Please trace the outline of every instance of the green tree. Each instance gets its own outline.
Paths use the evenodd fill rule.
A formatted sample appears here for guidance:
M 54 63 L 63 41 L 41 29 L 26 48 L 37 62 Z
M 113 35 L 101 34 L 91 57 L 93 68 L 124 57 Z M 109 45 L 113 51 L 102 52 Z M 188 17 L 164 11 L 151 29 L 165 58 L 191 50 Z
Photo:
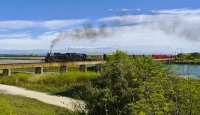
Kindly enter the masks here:
M 193 58 L 198 59 L 200 58 L 200 53 L 196 52 L 192 53 L 189 54 L 193 57 Z
M 145 96 L 149 98 L 153 98 L 152 102 L 153 101 L 157 100 L 158 97 L 160 97 L 160 101 L 165 101 L 161 103 L 166 102 L 162 94 L 158 95 L 154 94 L 150 95 L 148 93 L 144 88 L 152 86 L 152 91 L 157 88 L 155 86 L 148 82 L 155 81 L 153 77 L 160 74 L 164 71 L 163 66 L 160 62 L 154 62 L 152 58 L 139 58 L 135 60 L 126 54 L 128 53 L 117 50 L 110 58 L 107 62 L 102 68 L 101 75 L 86 86 L 86 89 L 82 96 L 84 96 L 89 110 L 89 114 L 109 114 L 109 115 L 113 114 L 120 115 L 118 114 L 130 115 L 136 113 L 145 113 L 152 112 L 157 113 L 155 112 L 159 110 L 160 106 L 156 107 L 149 102 L 149 106 L 146 108 L 153 108 L 156 110 L 146 110 L 140 109 L 138 112 L 137 110 L 148 103 L 143 103 L 139 105 L 139 102 L 142 102 Z M 143 96 L 144 93 L 148 95 Z M 152 76 L 152 79 L 148 78 Z M 158 101 L 157 104 L 161 104 Z M 150 89 L 147 90 L 150 91 Z M 164 104 L 163 107 L 164 109 Z
M 101 72 L 101 76 L 97 79 L 93 80 L 93 82 L 89 84 L 86 88 L 85 94 L 87 94 L 87 96 L 85 96 L 85 100 L 87 100 L 87 106 L 89 110 L 89 114 L 118 114 L 122 114 L 122 113 L 126 114 L 130 114 L 132 110 L 129 110 L 129 104 L 131 105 L 134 99 L 134 92 L 132 88 L 135 84 L 131 82 L 134 77 L 134 72 L 133 70 L 134 66 L 133 59 L 130 58 L 127 54 L 127 53 L 117 50 L 113 57 L 111 57 L 112 59 L 107 62 L 103 67 L 102 71 Z
M 183 59 L 185 59 L 187 56 L 188 55 L 184 53 L 181 53 L 177 54 L 177 57 Z

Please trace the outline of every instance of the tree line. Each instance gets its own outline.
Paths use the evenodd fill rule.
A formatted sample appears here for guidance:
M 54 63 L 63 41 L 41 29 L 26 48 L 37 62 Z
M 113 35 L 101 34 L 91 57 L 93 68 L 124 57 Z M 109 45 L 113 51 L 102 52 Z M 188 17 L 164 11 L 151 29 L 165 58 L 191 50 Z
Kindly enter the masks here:
M 200 59 L 200 53 L 198 52 L 195 52 L 191 53 L 181 53 L 177 54 L 177 57 L 180 59 Z

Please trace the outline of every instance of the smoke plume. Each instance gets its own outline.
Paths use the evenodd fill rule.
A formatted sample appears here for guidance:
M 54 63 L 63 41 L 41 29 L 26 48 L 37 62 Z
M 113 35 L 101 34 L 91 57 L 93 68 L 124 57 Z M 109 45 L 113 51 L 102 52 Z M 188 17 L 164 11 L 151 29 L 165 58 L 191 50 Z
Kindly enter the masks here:
M 52 50 L 59 41 L 63 39 L 85 39 L 94 40 L 101 37 L 105 37 L 109 36 L 111 32 L 108 31 L 105 24 L 101 24 L 100 26 L 96 28 L 94 27 L 90 24 L 86 24 L 85 26 L 84 24 L 82 28 L 77 28 L 71 31 L 59 32 L 59 33 L 56 38 L 57 39 L 52 40 L 52 45 L 51 43 L 50 52 L 52 51 Z
M 200 22 L 193 20 L 188 20 L 188 19 L 181 16 L 169 16 L 158 15 L 147 18 L 144 18 L 142 22 L 144 27 L 151 27 L 153 29 L 160 30 L 166 33 L 167 34 L 174 35 L 180 38 L 184 38 L 190 40 L 197 41 L 195 40 L 200 40 Z

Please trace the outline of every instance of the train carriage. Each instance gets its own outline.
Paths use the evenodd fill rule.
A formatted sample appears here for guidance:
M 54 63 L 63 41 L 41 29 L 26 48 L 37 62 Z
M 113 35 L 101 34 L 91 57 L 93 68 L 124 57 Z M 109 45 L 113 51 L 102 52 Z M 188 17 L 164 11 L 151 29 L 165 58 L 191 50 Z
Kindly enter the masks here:
M 86 60 L 89 61 L 100 61 L 104 60 L 104 56 L 101 54 L 87 54 L 86 56 Z

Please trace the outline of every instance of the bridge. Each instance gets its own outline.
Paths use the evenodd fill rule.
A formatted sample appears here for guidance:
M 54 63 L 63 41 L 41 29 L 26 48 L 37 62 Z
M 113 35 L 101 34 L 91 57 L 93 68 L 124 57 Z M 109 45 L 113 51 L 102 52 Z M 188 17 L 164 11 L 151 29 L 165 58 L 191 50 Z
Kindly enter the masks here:
M 164 63 L 164 64 L 168 64 L 173 63 L 175 59 L 173 58 L 158 58 L 153 60 L 158 61 L 160 61 Z
M 103 63 L 105 63 L 105 61 L 78 61 L 74 62 L 61 62 L 47 63 L 43 62 L 37 63 L 12 63 L 0 64 L 0 70 L 3 70 L 3 75 L 8 76 L 12 75 L 11 74 L 11 69 L 18 68 L 35 68 L 35 74 L 43 74 L 43 67 L 60 67 L 60 72 L 64 72 L 68 71 L 68 66 L 79 65 L 79 70 L 82 71 L 87 71 L 87 65 L 95 65 L 94 69 L 96 70 L 94 71 L 99 71 L 100 69 L 100 65 L 98 64 Z M 173 62 L 174 60 L 174 58 L 160 58 L 156 59 L 153 60 L 157 61 L 163 61 L 161 62 L 166 63 L 168 64 Z
M 95 65 L 95 71 L 98 71 L 100 69 L 100 65 L 98 64 L 102 63 L 106 63 L 103 61 L 79 61 L 77 62 L 63 62 L 57 63 L 59 62 L 55 63 L 43 63 L 45 62 L 41 63 L 14 63 L 0 64 L 0 70 L 3 70 L 3 75 L 8 76 L 12 75 L 11 74 L 11 69 L 18 68 L 35 68 L 35 74 L 42 74 L 43 72 L 43 67 L 60 67 L 60 72 L 64 72 L 68 71 L 68 66 L 79 65 L 80 65 L 79 70 L 82 71 L 87 71 L 87 65 Z

